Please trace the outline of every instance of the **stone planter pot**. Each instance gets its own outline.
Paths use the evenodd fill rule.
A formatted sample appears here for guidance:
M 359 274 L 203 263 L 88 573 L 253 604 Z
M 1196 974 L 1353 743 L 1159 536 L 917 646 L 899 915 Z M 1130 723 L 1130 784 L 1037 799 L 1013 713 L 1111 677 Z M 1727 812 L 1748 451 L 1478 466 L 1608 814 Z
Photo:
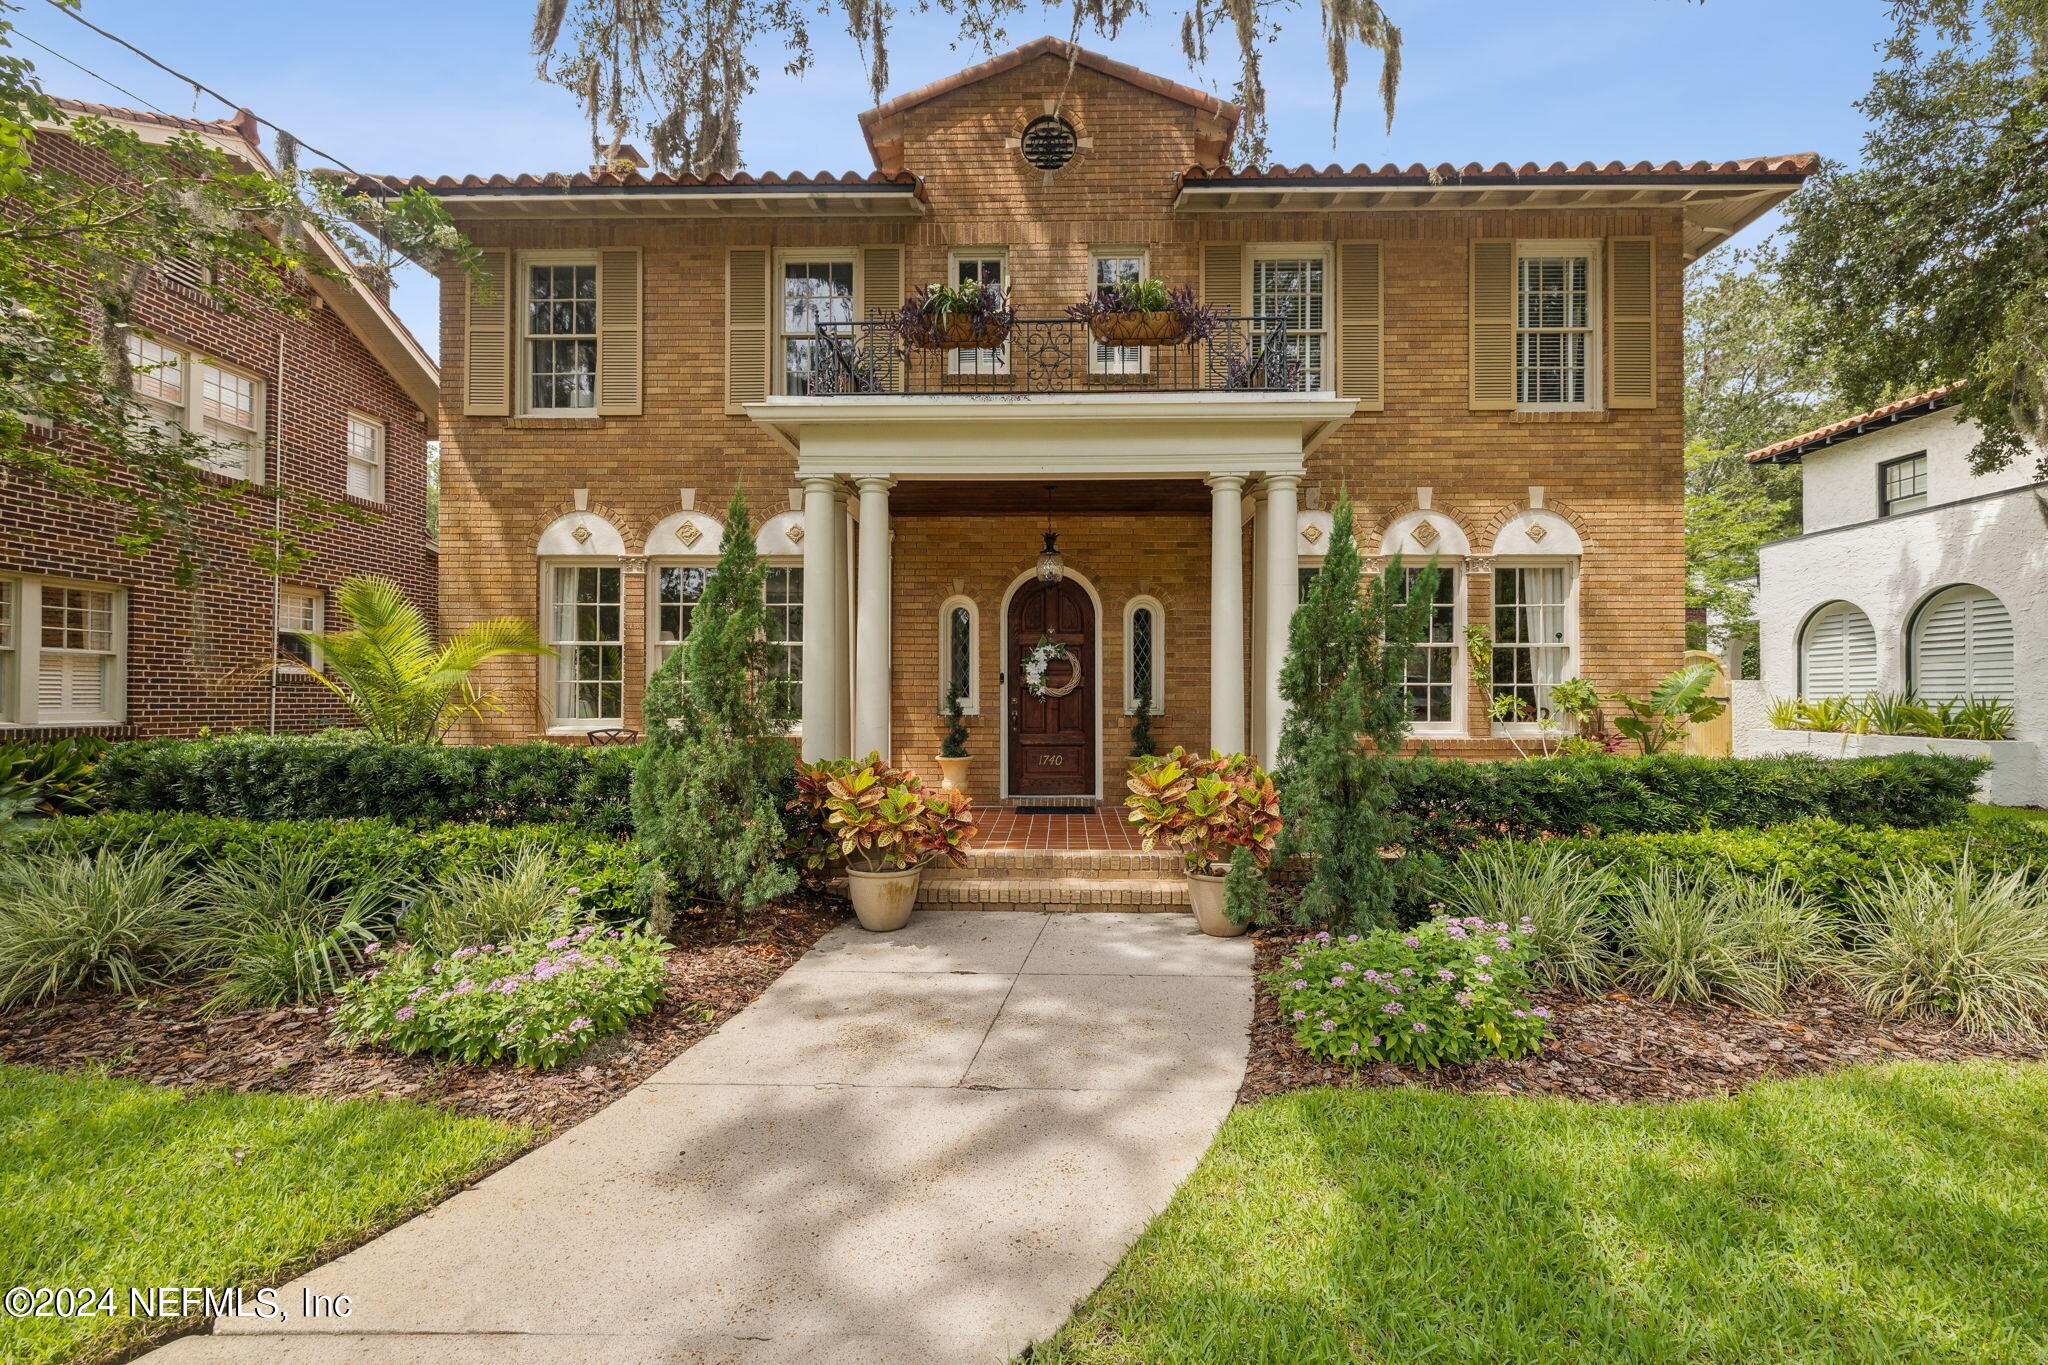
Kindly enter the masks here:
M 942 789 L 966 790 L 971 757 L 959 757 L 955 758 L 940 756 L 935 759 L 942 773 Z
M 850 899 L 861 927 L 872 932 L 890 932 L 903 928 L 910 917 L 916 901 L 922 871 L 921 867 L 870 871 L 848 866 L 847 873 Z
M 1095 339 L 1105 345 L 1132 346 L 1153 346 L 1177 343 L 1185 334 L 1186 322 L 1179 314 L 1166 310 L 1101 314 L 1089 318 L 1089 328 Z
M 1199 928 L 1206 934 L 1219 937 L 1232 937 L 1242 935 L 1248 926 L 1232 922 L 1225 913 L 1225 877 L 1189 871 L 1187 875 L 1190 902 Z

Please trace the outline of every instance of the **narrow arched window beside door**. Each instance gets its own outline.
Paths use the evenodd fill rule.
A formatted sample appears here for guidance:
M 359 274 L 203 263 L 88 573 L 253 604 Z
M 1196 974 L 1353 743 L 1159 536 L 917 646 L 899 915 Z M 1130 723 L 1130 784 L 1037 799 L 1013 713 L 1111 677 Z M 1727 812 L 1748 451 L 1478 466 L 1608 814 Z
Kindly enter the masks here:
M 1156 598 L 1141 595 L 1127 603 L 1125 610 L 1125 713 L 1135 713 L 1142 699 L 1148 702 L 1151 714 L 1158 715 L 1165 711 L 1164 662 L 1164 612 Z
M 978 610 L 972 600 L 963 596 L 947 598 L 941 607 L 939 617 L 938 704 L 942 713 L 955 687 L 961 691 L 963 713 L 971 715 L 980 713 L 979 670 L 979 631 Z

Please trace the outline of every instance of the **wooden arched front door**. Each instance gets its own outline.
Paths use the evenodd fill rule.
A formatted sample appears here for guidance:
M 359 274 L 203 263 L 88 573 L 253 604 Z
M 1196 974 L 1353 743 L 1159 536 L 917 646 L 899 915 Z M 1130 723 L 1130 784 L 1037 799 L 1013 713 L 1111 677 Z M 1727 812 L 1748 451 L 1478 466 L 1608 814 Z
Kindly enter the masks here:
M 1008 756 L 1010 793 L 1017 796 L 1088 796 L 1095 791 L 1095 736 L 1099 710 L 1095 660 L 1095 616 L 1087 591 L 1071 581 L 1047 584 L 1034 580 L 1017 589 L 1010 603 L 1007 626 L 1005 673 L 1008 683 Z M 1035 697 L 1024 683 L 1024 663 L 1045 637 L 1067 645 L 1073 661 L 1055 660 L 1048 668 L 1046 682 L 1050 691 L 1069 689 L 1059 696 Z

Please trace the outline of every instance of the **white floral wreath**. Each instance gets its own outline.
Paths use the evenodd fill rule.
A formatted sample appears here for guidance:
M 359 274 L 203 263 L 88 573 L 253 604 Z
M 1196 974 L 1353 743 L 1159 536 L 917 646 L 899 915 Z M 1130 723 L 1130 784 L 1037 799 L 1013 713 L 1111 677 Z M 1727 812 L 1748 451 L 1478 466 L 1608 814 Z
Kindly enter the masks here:
M 1023 672 L 1026 688 L 1033 696 L 1042 699 L 1063 697 L 1073 692 L 1081 683 L 1081 665 L 1066 644 L 1043 636 L 1024 662 Z M 1044 679 L 1049 666 L 1055 659 L 1066 659 L 1071 669 L 1069 679 L 1063 686 L 1048 686 Z

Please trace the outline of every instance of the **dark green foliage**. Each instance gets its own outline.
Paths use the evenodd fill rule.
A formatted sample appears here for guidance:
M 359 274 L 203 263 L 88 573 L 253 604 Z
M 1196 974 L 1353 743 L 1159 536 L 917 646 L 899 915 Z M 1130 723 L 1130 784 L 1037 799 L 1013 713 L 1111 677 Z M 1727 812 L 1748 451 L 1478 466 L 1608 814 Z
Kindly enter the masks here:
M 1911 754 L 1849 760 L 1824 760 L 1802 755 L 1751 759 L 1717 759 L 1665 754 L 1653 756 L 1586 756 L 1485 764 L 1410 758 L 1393 766 L 1394 803 L 1413 820 L 1413 843 L 1424 849 L 1445 853 L 1490 837 L 1529 837 L 1762 826 L 1818 817 L 1852 825 L 1931 826 L 1963 819 L 1985 762 L 1974 758 Z
M 25 815 L 63 815 L 88 813 L 100 803 L 96 766 L 107 746 L 105 741 L 89 737 L 72 737 L 53 740 L 25 740 L 0 743 L 0 820 L 16 810 Z
M 643 891 L 658 930 L 667 931 L 675 919 L 668 888 L 743 916 L 794 890 L 798 876 L 784 853 L 788 840 L 780 812 L 793 781 L 794 753 L 774 717 L 784 712 L 767 681 L 771 652 L 765 637 L 764 581 L 743 493 L 736 493 L 727 511 L 722 555 L 693 613 L 690 635 L 651 678 L 643 703 L 647 737 L 637 748 L 631 807 L 636 837 L 644 859 Z
M 1410 845 L 1410 820 L 1396 804 L 1395 775 L 1403 763 L 1394 756 L 1410 722 L 1402 685 L 1412 646 L 1425 627 L 1438 570 L 1433 563 L 1420 574 L 1412 592 L 1401 595 L 1390 589 L 1405 577 L 1397 557 L 1385 578 L 1361 585 L 1352 506 L 1343 493 L 1335 510 L 1328 554 L 1290 624 L 1289 649 L 1279 685 L 1288 709 L 1276 769 L 1283 819 L 1278 858 L 1305 861 L 1306 883 L 1295 913 L 1304 922 L 1363 928 L 1385 924 L 1429 870 L 1427 855 L 1390 858 L 1383 853 Z
M 939 757 L 951 759 L 970 757 L 967 745 L 969 733 L 964 720 L 964 685 L 956 680 L 946 699 L 945 714 L 948 724 L 939 752 Z
M 1887 871 L 1926 867 L 1950 871 L 1968 855 L 1971 865 L 1987 875 L 2022 869 L 2048 877 L 2048 827 L 2032 821 L 1974 821 L 1917 829 L 1855 827 L 1825 820 L 1808 820 L 1762 829 L 1734 829 L 1685 833 L 1627 834 L 1559 841 L 1552 847 L 1574 851 L 1628 879 L 1645 880 L 1655 873 L 1696 873 L 1764 880 L 1776 872 L 1834 910 L 1845 910 L 1851 890 L 1880 881 Z
M 1131 746 L 1130 755 L 1134 758 L 1152 756 L 1156 750 L 1156 743 L 1152 731 L 1152 711 L 1150 696 L 1140 696 L 1137 701 L 1133 723 L 1130 733 Z
M 111 810 L 185 812 L 250 819 L 346 819 L 376 817 L 406 823 L 571 824 L 594 833 L 625 835 L 631 828 L 629 807 L 633 751 L 627 748 L 527 744 L 472 747 L 364 742 L 340 738 L 279 736 L 200 740 L 161 739 L 111 745 L 94 773 L 105 807 Z
M 531 825 L 502 828 L 459 824 L 413 829 L 378 819 L 263 822 L 198 815 L 111 813 L 34 822 L 25 832 L 18 849 L 23 853 L 129 851 L 145 846 L 175 852 L 196 875 L 224 863 L 244 864 L 275 850 L 316 850 L 343 869 L 356 869 L 361 878 L 388 877 L 394 869 L 408 881 L 427 882 L 458 873 L 492 874 L 522 850 L 539 849 L 555 855 L 576 879 L 579 907 L 617 923 L 636 918 L 639 860 L 631 844 L 564 826 Z

